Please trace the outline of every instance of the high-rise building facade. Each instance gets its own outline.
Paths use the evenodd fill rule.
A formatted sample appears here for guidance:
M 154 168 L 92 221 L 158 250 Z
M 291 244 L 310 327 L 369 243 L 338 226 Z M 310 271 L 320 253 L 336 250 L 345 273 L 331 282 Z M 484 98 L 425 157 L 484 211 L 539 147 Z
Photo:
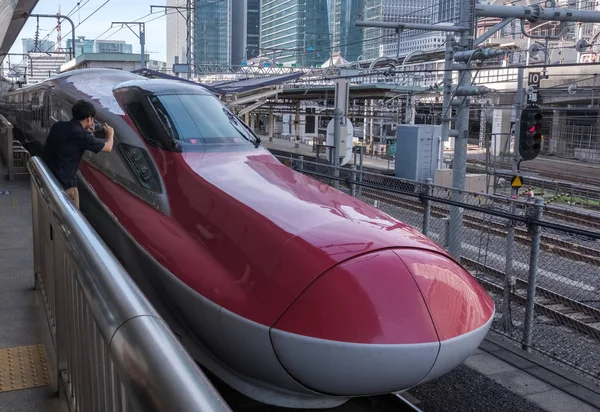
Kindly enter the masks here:
M 260 0 L 193 0 L 194 7 L 192 19 L 193 23 L 193 51 L 194 63 L 198 65 L 239 65 L 244 61 L 259 54 L 260 25 Z M 182 9 L 182 14 L 174 13 L 167 15 L 167 64 L 170 69 L 174 63 L 186 63 L 187 47 L 187 35 L 186 10 Z M 167 6 L 186 7 L 186 0 L 167 0 Z
M 304 67 L 316 66 L 324 62 L 330 57 L 331 49 L 330 23 L 327 0 L 261 0 L 261 24 L 260 35 L 261 53 L 272 58 L 275 63 L 294 64 Z
M 209 0 L 196 0 L 194 18 L 194 48 L 196 64 L 203 65 L 223 65 L 231 63 L 232 43 L 232 22 L 233 18 L 232 11 L 232 0 L 219 1 Z M 245 0 L 237 1 L 240 3 L 245 3 Z
M 180 9 L 180 13 L 173 10 L 166 15 L 167 32 L 166 30 L 167 38 L 167 66 L 168 70 L 172 70 L 173 64 L 187 64 L 187 35 L 186 10 Z M 167 0 L 166 5 L 173 7 L 186 7 L 186 0 Z
M 332 36 L 332 52 L 336 53 L 340 52 L 342 57 L 349 61 L 355 61 L 362 55 L 363 47 L 363 36 L 361 28 L 356 26 L 356 22 L 358 14 L 359 0 L 331 0 L 329 3 L 330 24 Z
M 247 0 L 247 23 L 246 54 L 245 59 L 247 60 L 256 57 L 260 54 L 260 29 L 261 7 L 261 0 Z
M 454 24 L 458 21 L 460 10 L 460 0 L 364 0 L 364 20 L 369 21 L 400 22 L 430 24 L 437 24 L 441 23 Z M 442 50 L 446 35 L 442 32 L 431 32 L 412 30 L 406 30 L 402 32 L 399 39 L 395 29 L 365 28 L 363 32 L 364 39 L 363 48 L 363 58 L 372 59 L 381 56 L 404 56 L 412 52 Z
M 37 52 L 53 52 L 55 48 L 55 42 L 46 39 L 44 40 L 38 40 L 38 50 L 35 50 Z M 22 38 L 22 53 L 26 54 L 30 52 L 34 51 L 35 47 L 35 39 L 27 38 Z

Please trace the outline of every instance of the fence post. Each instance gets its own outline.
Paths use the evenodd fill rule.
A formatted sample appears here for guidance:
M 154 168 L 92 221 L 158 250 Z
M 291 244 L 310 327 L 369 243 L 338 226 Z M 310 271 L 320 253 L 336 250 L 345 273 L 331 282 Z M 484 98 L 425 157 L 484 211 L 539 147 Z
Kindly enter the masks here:
M 533 327 L 533 321 L 535 298 L 535 293 L 539 254 L 541 235 L 541 227 L 532 222 L 531 227 L 531 234 L 532 238 L 530 256 L 529 269 L 526 310 L 524 328 L 524 335 L 522 345 L 524 350 L 530 351 L 532 329 Z M 533 220 L 540 220 L 542 216 L 543 199 L 536 199 L 533 215 Z
M 304 169 L 304 156 L 300 155 L 297 157 L 298 161 L 298 169 L 299 171 L 303 171 Z
M 502 306 L 501 329 L 506 332 L 511 332 L 513 328 L 513 324 L 510 314 L 510 297 L 511 287 L 515 285 L 516 281 L 513 272 L 513 255 L 515 231 L 515 221 L 511 219 L 507 222 L 506 252 L 505 263 L 505 274 L 503 296 Z M 512 200 L 510 206 L 510 212 L 513 216 L 516 212 L 516 205 L 514 200 Z
M 450 224 L 450 219 L 452 219 L 448 216 L 442 219 L 443 224 L 442 235 L 442 244 L 443 248 L 447 250 L 449 246 Z
M 351 196 L 356 197 L 356 184 L 355 186 L 356 178 L 356 167 L 353 163 L 353 165 L 351 165 L 350 186 L 350 192 Z
M 431 203 L 429 199 L 425 197 L 424 202 L 423 230 L 422 231 L 423 235 L 428 236 L 430 221 L 431 207 Z M 427 178 L 426 181 L 423 192 L 424 195 L 428 197 L 431 196 L 431 186 L 433 182 L 433 178 Z

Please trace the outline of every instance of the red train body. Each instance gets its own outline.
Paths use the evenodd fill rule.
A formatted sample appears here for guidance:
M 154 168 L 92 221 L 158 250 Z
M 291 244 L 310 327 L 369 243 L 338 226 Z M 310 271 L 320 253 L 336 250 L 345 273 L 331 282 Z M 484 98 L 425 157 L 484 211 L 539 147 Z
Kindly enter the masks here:
M 49 127 L 80 97 L 94 102 L 100 120 L 115 126 L 117 147 L 111 154 L 87 154 L 80 168 L 83 211 L 199 362 L 236 389 L 262 402 L 291 407 L 329 407 L 345 402 L 349 397 L 405 390 L 450 371 L 474 351 L 488 331 L 494 312 L 493 302 L 475 280 L 442 249 L 415 230 L 371 206 L 284 166 L 256 142 L 256 137 L 203 88 L 174 81 L 149 80 L 133 74 L 106 69 L 91 69 L 63 74 L 40 85 L 10 93 L 1 106 L 34 152 L 42 146 Z M 190 137 L 185 125 L 193 123 L 201 135 L 209 113 L 221 135 Z M 226 117 L 238 134 L 229 135 L 231 128 L 224 123 Z

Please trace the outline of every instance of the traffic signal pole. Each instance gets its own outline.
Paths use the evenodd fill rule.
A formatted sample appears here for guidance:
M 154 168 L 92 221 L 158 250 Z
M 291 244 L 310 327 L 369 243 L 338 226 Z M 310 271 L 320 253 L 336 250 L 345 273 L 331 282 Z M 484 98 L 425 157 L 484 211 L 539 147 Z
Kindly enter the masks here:
M 512 287 L 516 284 L 516 280 L 513 270 L 513 263 L 515 228 L 516 221 L 512 220 L 507 220 L 507 227 L 505 273 L 502 307 L 501 328 L 506 332 L 511 332 L 513 328 L 512 319 L 510 315 L 510 298 Z M 515 106 L 514 139 L 514 153 L 512 165 L 512 176 L 519 176 L 519 162 L 520 158 L 519 149 L 521 128 L 520 121 L 522 111 L 524 79 L 524 68 L 518 68 L 517 87 Z M 518 187 L 513 186 L 511 181 L 511 198 L 515 200 L 518 195 Z M 513 200 L 510 205 L 510 212 L 513 216 L 516 211 L 516 204 Z

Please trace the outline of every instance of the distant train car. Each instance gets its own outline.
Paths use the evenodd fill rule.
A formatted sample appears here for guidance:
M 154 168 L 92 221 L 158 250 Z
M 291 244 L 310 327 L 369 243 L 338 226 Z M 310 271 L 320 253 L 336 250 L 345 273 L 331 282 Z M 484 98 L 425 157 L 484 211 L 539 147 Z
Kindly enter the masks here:
M 63 74 L 39 84 L 3 95 L 0 109 L 15 126 L 17 135 L 37 155 L 54 121 L 71 119 L 70 107 L 80 98 L 94 103 L 99 123 L 107 122 L 115 128 L 115 148 L 112 153 L 86 154 L 79 170 L 82 210 L 198 362 L 240 392 L 265 403 L 291 407 L 335 407 L 351 397 L 401 391 L 443 375 L 463 362 L 478 346 L 489 329 L 494 312 L 494 303 L 474 279 L 441 248 L 413 229 L 370 206 L 335 189 L 285 167 L 268 152 L 248 128 L 203 87 L 176 81 L 150 80 L 128 72 L 106 69 L 87 69 Z

